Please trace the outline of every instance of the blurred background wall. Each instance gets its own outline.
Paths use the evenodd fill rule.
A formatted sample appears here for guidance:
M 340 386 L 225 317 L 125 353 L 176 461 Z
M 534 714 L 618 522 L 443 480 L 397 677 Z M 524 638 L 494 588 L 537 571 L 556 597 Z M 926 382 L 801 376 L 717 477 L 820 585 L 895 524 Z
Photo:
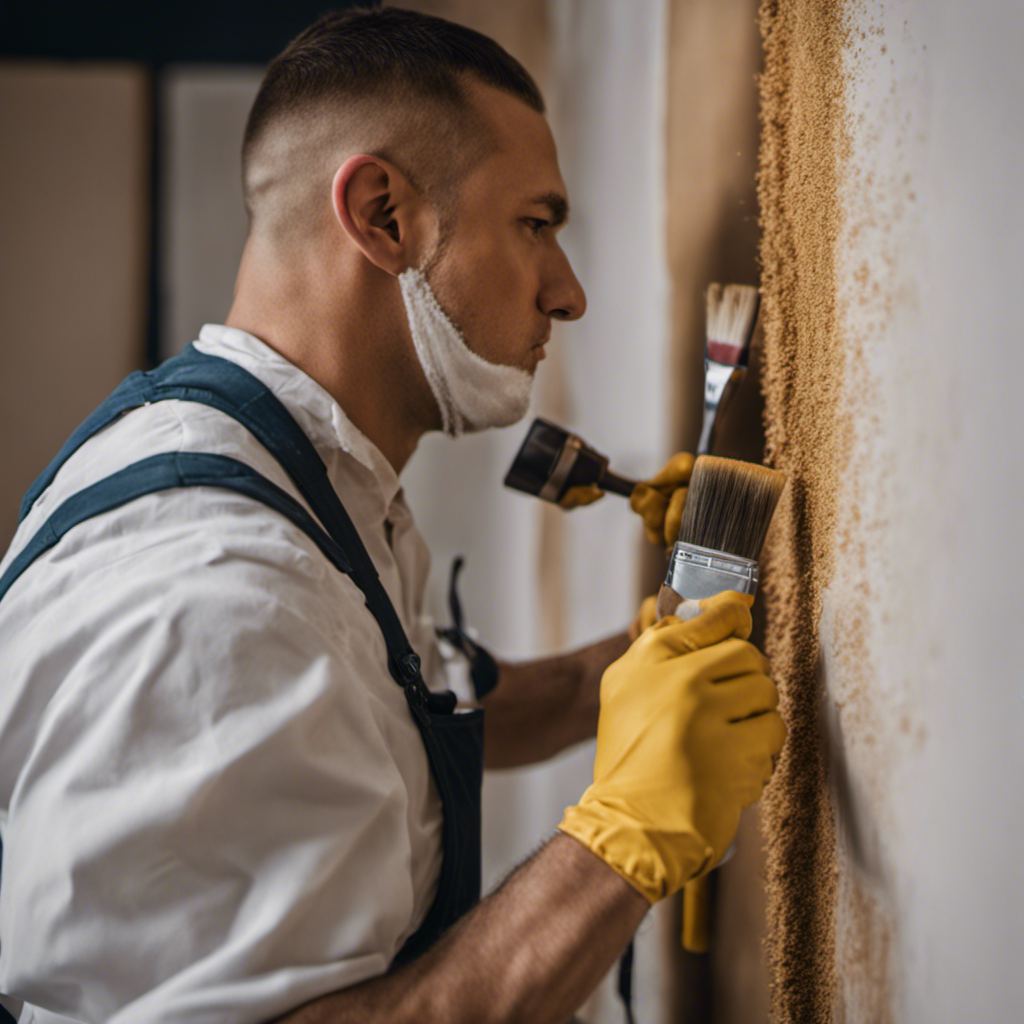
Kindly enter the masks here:
M 0 65 L 0 132 L 6 155 L 0 162 L 0 438 L 0 541 L 5 549 L 13 533 L 19 499 L 73 429 L 124 375 L 138 366 L 144 354 L 149 194 L 148 96 L 145 72 L 138 67 L 102 65 L 84 66 L 5 62 Z

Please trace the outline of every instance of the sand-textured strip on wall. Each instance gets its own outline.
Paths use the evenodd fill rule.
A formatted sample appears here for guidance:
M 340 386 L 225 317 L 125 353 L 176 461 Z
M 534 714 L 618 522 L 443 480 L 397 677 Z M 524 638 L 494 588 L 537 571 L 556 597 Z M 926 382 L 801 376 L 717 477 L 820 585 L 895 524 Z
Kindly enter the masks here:
M 766 943 L 771 982 L 772 1019 L 780 1024 L 815 1024 L 831 1020 L 835 988 L 834 910 L 836 886 L 835 832 L 819 720 L 820 694 L 818 630 L 822 591 L 830 579 L 838 479 L 845 441 L 838 403 L 844 360 L 838 331 L 836 245 L 840 223 L 839 185 L 845 144 L 841 57 L 844 34 L 841 0 L 764 0 L 760 14 L 766 61 L 761 83 L 762 129 L 759 180 L 762 238 L 766 440 L 769 463 L 786 472 L 789 479 L 766 550 L 767 649 L 781 693 L 782 710 L 789 728 L 788 743 L 763 803 L 762 818 L 767 848 L 768 927 Z

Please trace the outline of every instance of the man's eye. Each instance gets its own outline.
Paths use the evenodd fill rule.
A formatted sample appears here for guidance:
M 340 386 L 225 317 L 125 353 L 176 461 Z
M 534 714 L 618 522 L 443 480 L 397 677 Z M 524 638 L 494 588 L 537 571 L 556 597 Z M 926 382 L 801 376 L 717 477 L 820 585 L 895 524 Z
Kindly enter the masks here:
M 528 217 L 523 219 L 534 235 L 538 235 L 542 229 L 548 225 L 549 221 L 539 218 Z

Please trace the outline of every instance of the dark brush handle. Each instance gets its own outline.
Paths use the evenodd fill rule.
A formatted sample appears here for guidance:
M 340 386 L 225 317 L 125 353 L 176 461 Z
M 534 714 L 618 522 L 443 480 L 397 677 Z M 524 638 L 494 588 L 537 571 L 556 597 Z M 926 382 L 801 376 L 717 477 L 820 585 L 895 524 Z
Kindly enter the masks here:
M 636 486 L 637 482 L 621 476 L 606 469 L 598 482 L 598 486 L 604 490 L 627 497 L 631 496 L 633 490 Z

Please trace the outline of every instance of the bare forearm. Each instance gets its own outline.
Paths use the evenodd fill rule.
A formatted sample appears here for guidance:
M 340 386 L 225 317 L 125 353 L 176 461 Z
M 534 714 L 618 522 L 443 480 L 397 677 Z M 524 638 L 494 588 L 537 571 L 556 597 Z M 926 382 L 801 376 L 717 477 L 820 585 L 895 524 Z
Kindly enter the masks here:
M 563 655 L 521 663 L 501 663 L 498 687 L 485 699 L 485 768 L 505 768 L 534 763 L 549 758 L 567 747 L 595 736 L 599 707 L 600 678 L 608 665 L 622 655 L 629 645 L 629 638 L 623 633 Z
M 648 902 L 595 855 L 574 840 L 560 833 L 422 957 L 396 972 L 315 1001 L 282 1019 L 278 1024 L 486 1024 L 564 1024 L 623 951 L 649 907 Z

